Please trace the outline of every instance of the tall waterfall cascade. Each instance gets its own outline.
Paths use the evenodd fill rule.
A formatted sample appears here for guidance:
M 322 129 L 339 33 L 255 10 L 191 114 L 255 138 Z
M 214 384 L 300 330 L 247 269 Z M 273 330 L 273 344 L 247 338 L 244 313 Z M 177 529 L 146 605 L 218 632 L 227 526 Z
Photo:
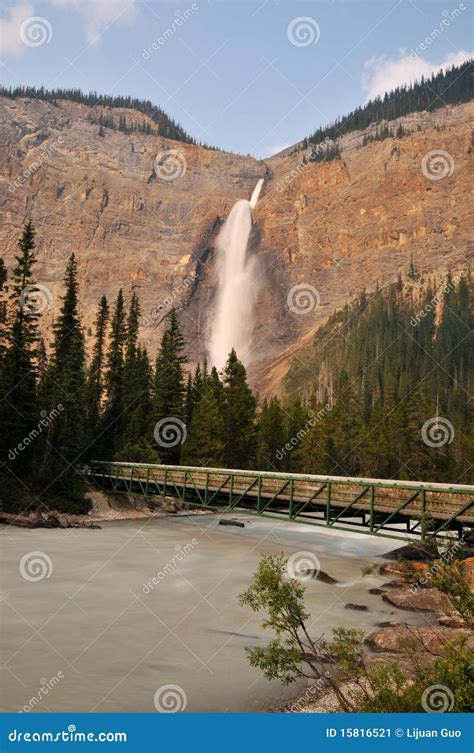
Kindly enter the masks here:
M 247 247 L 252 225 L 252 210 L 256 205 L 264 182 L 261 178 L 257 183 L 249 200 L 240 200 L 236 202 L 220 231 L 216 241 L 218 284 L 216 308 L 210 332 L 209 345 L 210 363 L 219 369 L 223 367 L 232 348 L 236 351 L 239 358 L 246 366 L 249 362 L 252 338 L 254 305 L 258 287 L 255 258 L 247 256 Z

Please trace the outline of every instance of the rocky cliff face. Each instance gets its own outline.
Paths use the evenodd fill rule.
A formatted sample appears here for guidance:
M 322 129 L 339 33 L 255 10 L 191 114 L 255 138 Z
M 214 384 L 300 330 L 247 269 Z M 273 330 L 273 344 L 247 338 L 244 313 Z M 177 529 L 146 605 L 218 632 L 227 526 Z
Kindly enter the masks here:
M 166 314 L 172 305 L 180 306 L 191 362 L 204 355 L 216 286 L 213 240 L 235 200 L 248 197 L 259 177 L 265 177 L 264 191 L 255 210 L 250 252 L 257 255 L 259 268 L 254 336 L 254 361 L 250 370 L 255 385 L 264 393 L 280 388 L 290 357 L 294 357 L 328 315 L 365 287 L 368 291 L 393 280 L 412 258 L 420 271 L 428 273 L 467 266 L 474 252 L 469 232 L 473 215 L 468 193 L 472 178 L 472 104 L 402 118 L 404 136 L 363 144 L 369 132 L 352 134 L 341 139 L 342 159 L 302 165 L 304 151 L 263 161 L 175 142 L 154 136 L 106 129 L 102 136 L 96 122 L 101 110 L 71 103 L 0 99 L 0 202 L 2 247 L 9 267 L 22 224 L 30 216 L 36 226 L 39 256 L 36 280 L 52 291 L 52 305 L 43 318 L 47 332 L 57 309 L 66 259 L 74 250 L 79 262 L 86 330 L 89 341 L 97 300 L 104 293 L 112 300 L 121 285 L 126 293 L 135 288 L 140 297 L 144 319 L 141 336 L 152 352 L 156 351 Z M 441 149 L 441 180 L 428 175 L 433 163 L 422 158 Z M 164 164 L 155 157 L 170 149 L 178 150 L 177 161 Z

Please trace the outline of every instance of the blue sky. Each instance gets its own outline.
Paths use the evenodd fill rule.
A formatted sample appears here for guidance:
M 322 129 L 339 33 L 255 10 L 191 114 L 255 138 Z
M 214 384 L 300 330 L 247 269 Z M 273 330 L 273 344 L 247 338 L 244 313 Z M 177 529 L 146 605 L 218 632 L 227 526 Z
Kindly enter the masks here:
M 153 100 L 197 138 L 233 151 L 263 157 L 297 141 L 318 127 L 345 113 L 378 92 L 472 55 L 472 2 L 454 0 L 434 1 L 320 2 L 245 0 L 230 2 L 211 0 L 183 0 L 179 3 L 150 0 L 3 0 L 0 12 L 0 73 L 3 85 L 30 84 L 79 88 L 112 94 L 127 94 Z

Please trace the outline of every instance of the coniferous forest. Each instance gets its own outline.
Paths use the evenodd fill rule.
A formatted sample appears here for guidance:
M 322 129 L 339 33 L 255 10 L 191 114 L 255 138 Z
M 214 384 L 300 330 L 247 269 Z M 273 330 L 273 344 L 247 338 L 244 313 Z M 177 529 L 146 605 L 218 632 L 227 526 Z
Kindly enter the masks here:
M 400 86 L 389 92 L 385 93 L 384 97 L 378 97 L 357 108 L 344 117 L 338 119 L 330 125 L 321 127 L 304 140 L 303 146 L 306 147 L 310 144 L 317 144 L 328 139 L 332 140 L 345 134 L 368 127 L 371 123 L 379 123 L 384 120 L 392 120 L 416 112 L 433 111 L 441 107 L 469 102 L 474 96 L 474 77 L 471 60 L 458 66 L 454 66 L 449 69 L 439 71 L 426 80 L 422 75 L 421 80 L 410 85 Z
M 101 129 L 108 127 L 130 133 L 134 131 L 141 131 L 148 134 L 153 132 L 146 121 L 140 123 L 126 122 L 124 114 L 115 119 L 112 114 L 114 109 L 120 108 L 138 111 L 151 119 L 157 126 L 153 131 L 154 135 L 196 145 L 197 141 L 159 107 L 146 100 L 125 96 L 100 95 L 96 92 L 85 93 L 78 89 L 64 89 L 60 88 L 49 90 L 43 87 L 28 86 L 6 87 L 0 85 L 0 95 L 11 99 L 22 98 L 29 98 L 49 102 L 56 106 L 59 100 L 66 100 L 91 107 L 96 106 L 101 106 L 111 111 L 110 116 L 102 116 L 97 122 Z M 199 145 L 209 149 L 204 143 Z
M 288 373 L 285 395 L 259 401 L 249 387 L 245 368 L 232 350 L 221 373 L 202 362 L 191 371 L 184 356 L 186 348 L 177 312 L 171 309 L 155 360 L 140 343 L 140 302 L 135 292 L 127 299 L 121 289 L 114 301 L 98 300 L 93 351 L 86 355 L 81 318 L 81 294 L 77 278 L 77 262 L 73 253 L 65 268 L 62 300 L 48 348 L 40 336 L 40 316 L 35 300 L 35 230 L 28 221 L 19 240 L 15 263 L 10 270 L 0 263 L 0 317 L 2 500 L 7 510 L 18 510 L 39 502 L 64 511 L 86 512 L 89 505 L 78 469 L 93 459 L 238 468 L 467 483 L 473 478 L 474 434 L 469 392 L 473 376 L 473 283 L 469 272 L 461 271 L 442 279 L 421 279 L 412 261 L 396 283 L 370 295 L 363 294 L 331 317 L 317 333 L 314 344 Z M 426 432 L 447 432 L 446 442 L 426 442 Z M 166 441 L 171 430 L 177 431 L 177 442 Z

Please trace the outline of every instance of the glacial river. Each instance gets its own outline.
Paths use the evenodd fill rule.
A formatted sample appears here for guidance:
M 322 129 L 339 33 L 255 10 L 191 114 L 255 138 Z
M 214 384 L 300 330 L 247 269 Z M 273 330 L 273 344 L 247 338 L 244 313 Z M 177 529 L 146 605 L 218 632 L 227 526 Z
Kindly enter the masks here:
M 270 635 L 260 627 L 261 619 L 238 605 L 237 595 L 246 588 L 262 554 L 282 552 L 289 556 L 304 549 L 317 555 L 322 570 L 339 581 L 335 586 L 312 579 L 307 582 L 307 605 L 312 617 L 312 632 L 316 637 L 338 626 L 356 626 L 370 632 L 381 620 L 406 619 L 416 622 L 416 614 L 399 611 L 367 591 L 388 579 L 375 575 L 362 578 L 360 568 L 398 546 L 398 541 L 277 521 L 239 516 L 246 528 L 218 526 L 219 516 L 193 516 L 103 523 L 102 530 L 30 530 L 2 527 L 1 534 L 2 711 L 17 711 L 26 706 L 36 711 L 155 712 L 155 699 L 166 701 L 159 689 L 170 684 L 188 711 L 259 711 L 273 708 L 298 695 L 298 687 L 284 688 L 278 681 L 269 682 L 247 664 L 244 647 L 264 645 Z M 27 569 L 30 552 L 39 552 L 45 566 L 36 573 Z M 368 612 L 344 609 L 346 602 L 368 605 Z

